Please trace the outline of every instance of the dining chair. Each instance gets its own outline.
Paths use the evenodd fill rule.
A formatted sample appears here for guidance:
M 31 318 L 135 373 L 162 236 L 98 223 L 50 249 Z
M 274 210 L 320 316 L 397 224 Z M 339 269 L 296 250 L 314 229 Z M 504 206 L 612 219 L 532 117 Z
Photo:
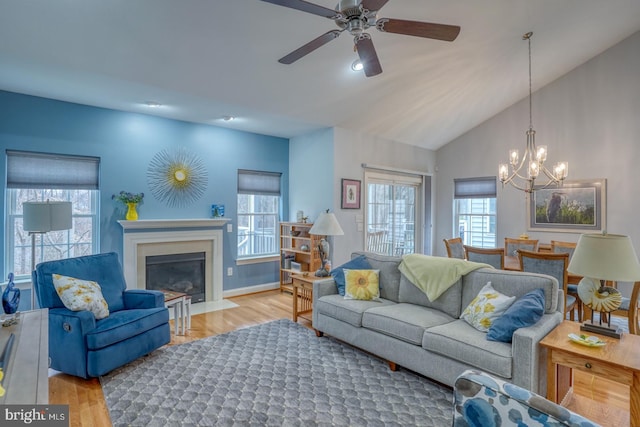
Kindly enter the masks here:
M 461 238 L 457 237 L 458 238 L 443 239 L 447 252 L 448 257 L 451 258 L 466 259 L 466 257 L 463 243 Z
M 640 335 L 640 326 L 638 323 L 638 300 L 640 297 L 640 281 L 634 283 L 632 293 L 630 298 L 623 297 L 620 307 L 616 310 L 609 313 L 611 315 L 625 317 L 628 319 L 628 329 L 631 334 Z
M 490 265 L 497 269 L 504 269 L 504 248 L 482 248 L 464 245 L 464 249 L 466 254 L 467 260 L 481 263 L 485 263 Z
M 517 250 L 523 250 L 535 252 L 538 248 L 538 240 L 528 239 L 522 239 L 510 238 L 506 237 L 504 246 L 505 252 L 505 256 L 518 256 Z
M 522 250 L 518 250 L 518 254 L 520 265 L 522 271 L 548 275 L 557 279 L 559 285 L 563 289 L 565 297 L 565 319 L 568 312 L 570 320 L 575 320 L 575 314 L 573 311 L 577 309 L 578 301 L 573 295 L 569 295 L 567 291 L 568 279 L 567 269 L 569 261 L 569 254 L 565 253 L 544 253 Z
M 577 243 L 573 242 L 569 242 L 561 241 L 551 240 L 550 245 L 552 253 L 569 253 L 569 262 L 570 262 L 576 247 Z M 583 317 L 583 305 L 579 298 L 578 291 L 578 285 L 580 278 L 576 278 L 569 275 L 568 278 L 568 282 L 567 293 L 574 296 L 578 301 L 577 307 L 579 320 L 582 321 Z

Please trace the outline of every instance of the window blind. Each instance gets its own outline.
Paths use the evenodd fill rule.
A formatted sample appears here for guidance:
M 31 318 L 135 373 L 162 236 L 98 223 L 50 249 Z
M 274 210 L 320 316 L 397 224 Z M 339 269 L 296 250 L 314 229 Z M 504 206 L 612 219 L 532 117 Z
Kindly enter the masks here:
M 495 198 L 497 195 L 497 191 L 496 176 L 492 177 L 486 177 L 470 178 L 454 179 L 454 199 L 479 198 Z
M 95 190 L 99 189 L 99 173 L 100 157 L 90 157 L 7 150 L 7 188 L 69 189 L 84 189 Z
M 238 193 L 243 194 L 266 195 L 277 196 L 281 196 L 281 173 L 239 169 L 238 172 Z

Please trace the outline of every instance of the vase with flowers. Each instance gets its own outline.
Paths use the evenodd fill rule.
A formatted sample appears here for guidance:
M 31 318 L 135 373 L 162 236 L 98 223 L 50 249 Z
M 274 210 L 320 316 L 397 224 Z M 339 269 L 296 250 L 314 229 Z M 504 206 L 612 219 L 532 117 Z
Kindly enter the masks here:
M 112 195 L 112 199 L 116 200 L 127 205 L 128 209 L 126 215 L 124 219 L 134 221 L 138 219 L 137 206 L 142 201 L 144 197 L 144 193 L 133 193 L 121 191 L 117 194 Z

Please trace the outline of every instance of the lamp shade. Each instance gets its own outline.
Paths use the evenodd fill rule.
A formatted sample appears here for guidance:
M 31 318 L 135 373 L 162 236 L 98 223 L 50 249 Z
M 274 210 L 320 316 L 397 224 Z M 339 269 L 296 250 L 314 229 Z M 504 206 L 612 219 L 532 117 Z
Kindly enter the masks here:
M 335 214 L 327 212 L 325 212 L 320 214 L 320 215 L 314 223 L 314 224 L 309 231 L 309 234 L 330 236 L 345 235 L 335 216 Z
M 59 230 L 67 230 L 72 228 L 72 202 L 48 202 L 27 202 L 23 203 L 23 229 L 28 232 L 40 233 Z
M 640 264 L 630 238 L 628 236 L 611 234 L 582 234 L 579 239 L 567 270 L 570 273 L 593 279 L 629 282 L 640 281 Z

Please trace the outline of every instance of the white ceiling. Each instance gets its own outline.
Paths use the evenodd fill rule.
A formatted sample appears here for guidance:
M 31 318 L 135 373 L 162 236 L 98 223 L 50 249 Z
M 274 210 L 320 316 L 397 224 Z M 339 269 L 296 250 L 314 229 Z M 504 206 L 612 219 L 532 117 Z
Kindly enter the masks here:
M 640 30 L 640 0 L 390 0 L 378 16 L 459 25 L 462 29 L 458 38 L 451 43 L 370 30 L 384 73 L 371 79 L 348 69 L 355 57 L 352 37 L 347 33 L 291 65 L 282 65 L 276 60 L 335 27 L 332 20 L 256 0 L 20 0 L 0 0 L 0 89 L 97 106 L 229 127 L 274 136 L 293 137 L 321 128 L 337 126 L 435 150 L 524 97 L 528 93 L 527 46 L 521 35 L 528 31 L 535 32 L 532 39 L 534 91 Z M 317 4 L 333 9 L 338 0 L 313 0 Z M 151 110 L 144 106 L 145 101 L 157 101 L 164 106 Z M 238 116 L 237 120 L 225 123 L 221 118 L 226 115 Z M 528 117 L 523 117 L 523 128 L 528 125 Z

